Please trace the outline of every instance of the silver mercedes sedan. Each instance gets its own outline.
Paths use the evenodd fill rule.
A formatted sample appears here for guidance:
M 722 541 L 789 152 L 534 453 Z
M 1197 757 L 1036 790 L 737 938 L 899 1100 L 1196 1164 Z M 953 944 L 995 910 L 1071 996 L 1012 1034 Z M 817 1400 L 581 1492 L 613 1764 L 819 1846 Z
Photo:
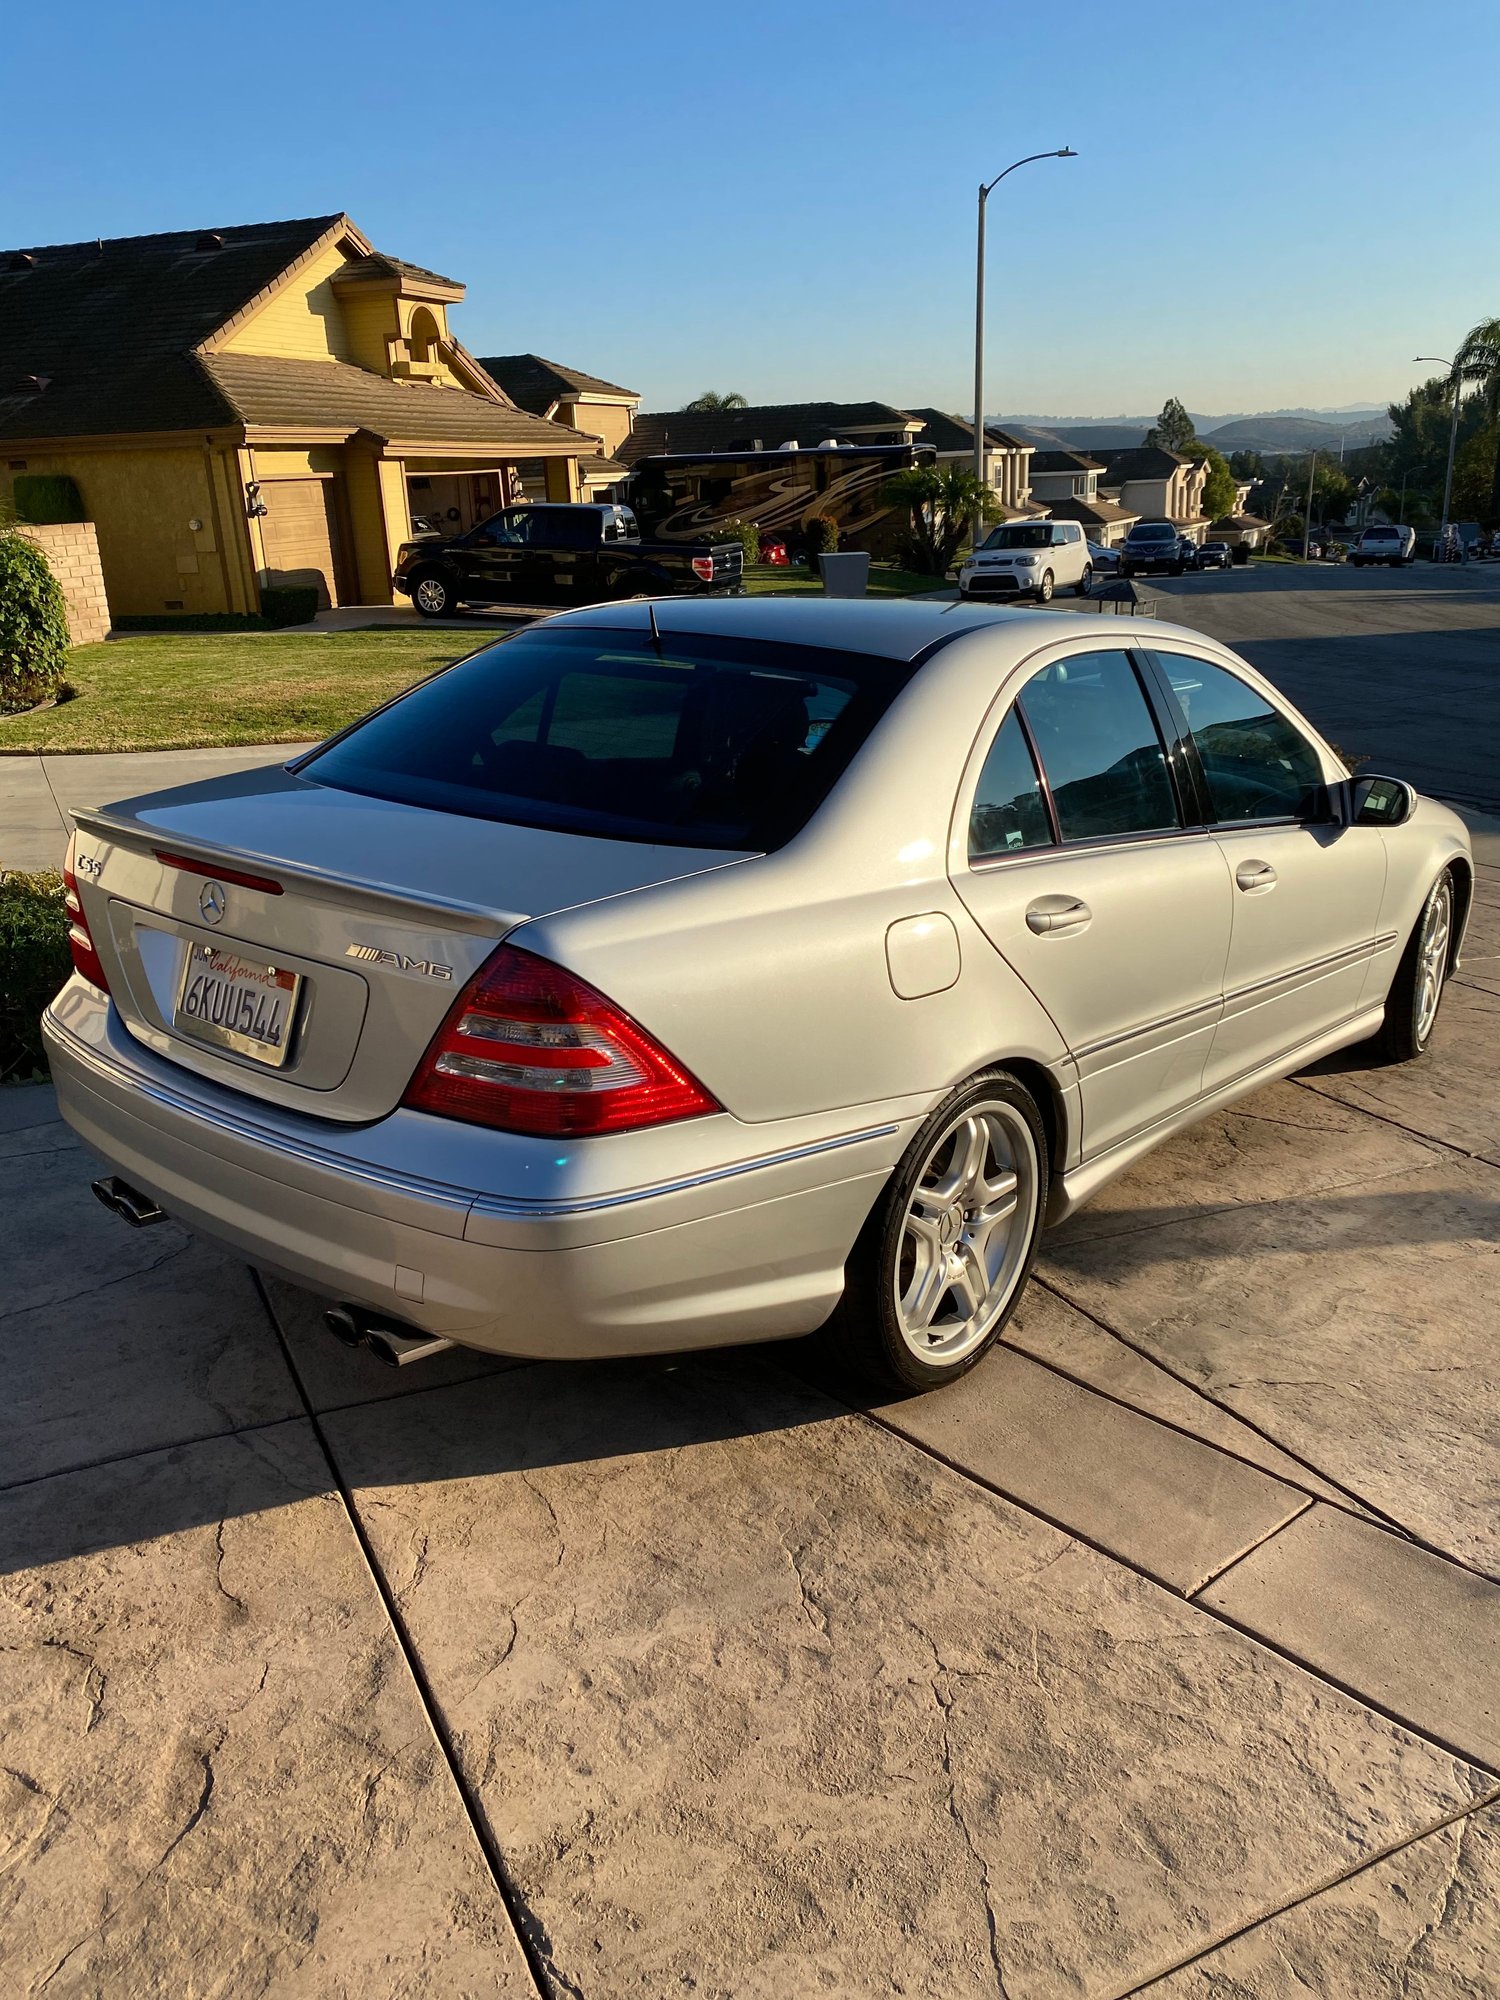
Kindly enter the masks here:
M 476 652 L 292 763 L 80 812 L 67 869 L 75 971 L 44 1019 L 63 1114 L 112 1170 L 95 1188 L 128 1221 L 173 1217 L 329 1298 L 334 1329 L 396 1361 L 460 1344 L 522 1357 L 606 1356 L 828 1332 L 850 1367 L 887 1388 L 924 1389 L 964 1373 L 998 1336 L 1027 1278 L 1041 1233 L 1150 1148 L 1216 1108 L 1339 1047 L 1373 1038 L 1388 1061 L 1421 1054 L 1458 952 L 1474 879 L 1465 826 L 1397 778 L 1351 777 L 1330 746 L 1245 662 L 1201 634 L 1151 621 L 1086 619 L 947 603 L 782 599 L 613 604 L 559 616 Z

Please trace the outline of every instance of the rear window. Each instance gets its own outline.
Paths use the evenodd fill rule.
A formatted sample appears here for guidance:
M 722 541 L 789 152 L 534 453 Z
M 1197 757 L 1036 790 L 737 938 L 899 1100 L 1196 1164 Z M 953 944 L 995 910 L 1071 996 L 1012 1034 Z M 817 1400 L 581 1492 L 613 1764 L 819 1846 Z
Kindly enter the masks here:
M 1399 539 L 1399 531 L 1393 527 L 1366 528 L 1361 539 L 1367 541 L 1384 540 L 1394 540 Z
M 605 837 L 730 850 L 763 850 L 781 845 L 806 823 L 912 671 L 908 663 L 834 651 L 665 634 L 658 650 L 645 633 L 541 627 L 514 636 L 421 684 L 297 767 L 310 780 L 355 793 L 475 817 Z

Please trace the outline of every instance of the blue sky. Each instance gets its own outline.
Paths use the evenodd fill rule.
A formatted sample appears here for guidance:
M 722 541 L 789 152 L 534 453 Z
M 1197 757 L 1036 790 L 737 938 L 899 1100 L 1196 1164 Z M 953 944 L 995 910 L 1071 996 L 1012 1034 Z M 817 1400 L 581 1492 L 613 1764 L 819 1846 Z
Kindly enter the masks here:
M 674 407 L 702 388 L 738 389 L 754 401 L 869 397 L 967 410 L 971 401 L 974 187 L 1021 154 L 1070 143 L 1081 156 L 1015 173 L 991 201 L 986 403 L 993 410 L 1105 415 L 1155 410 L 1169 393 L 1206 412 L 1387 400 L 1427 373 L 1410 356 L 1449 353 L 1474 320 L 1500 313 L 1500 6 L 1497 2 L 1101 0 L 796 0 L 718 7 L 651 0 L 487 0 L 479 6 L 354 5 L 77 0 L 65 10 L 14 8 L 0 56 L 7 123 L 0 238 L 7 247 L 347 210 L 379 245 L 467 282 L 454 327 L 474 351 L 535 350 L 641 389 L 648 407 Z

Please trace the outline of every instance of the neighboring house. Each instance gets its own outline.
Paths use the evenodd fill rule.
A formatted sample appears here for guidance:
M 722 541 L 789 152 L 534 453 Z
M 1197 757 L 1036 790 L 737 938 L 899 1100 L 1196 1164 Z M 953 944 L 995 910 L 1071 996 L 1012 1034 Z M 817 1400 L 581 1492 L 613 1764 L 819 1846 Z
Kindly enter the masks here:
M 635 416 L 630 435 L 614 454 L 628 467 L 647 454 L 673 453 L 696 456 L 719 451 L 773 450 L 791 442 L 810 449 L 831 441 L 846 445 L 900 444 L 917 442 L 924 427 L 920 418 L 878 402 L 847 404 L 815 402 L 781 406 L 753 406 L 731 410 L 643 412 Z
M 96 530 L 112 614 L 254 612 L 264 586 L 313 582 L 323 603 L 390 602 L 394 556 L 439 480 L 448 528 L 466 526 L 513 496 L 518 462 L 542 460 L 549 498 L 577 498 L 580 463 L 597 452 L 596 439 L 517 407 L 452 333 L 447 314 L 465 295 L 461 283 L 379 252 L 345 214 L 0 253 L 0 501 L 18 471 L 70 475 Z
M 631 434 L 640 393 L 532 354 L 481 357 L 481 366 L 519 408 L 596 438 L 597 451 L 580 463 L 584 499 L 600 497 L 626 470 L 617 453 Z M 539 461 L 521 466 L 523 488 L 530 498 L 545 496 L 544 470 Z
M 1242 543 L 1252 549 L 1262 546 L 1269 537 L 1270 524 L 1259 517 L 1238 510 L 1233 515 L 1222 517 L 1211 524 L 1205 539 L 1226 541 L 1231 546 Z
M 1140 513 L 1105 497 L 1098 490 L 1099 477 L 1106 471 L 1105 462 L 1069 448 L 1035 449 L 1031 461 L 1032 490 L 1037 501 L 1045 503 L 1054 519 L 1075 521 L 1083 525 L 1088 539 L 1106 547 L 1119 544 Z
M 1121 508 L 1140 519 L 1169 520 L 1200 541 L 1207 526 L 1202 509 L 1202 495 L 1207 476 L 1207 461 L 1154 446 L 1099 452 L 1104 467 L 1098 476 L 1099 490 Z
M 989 424 L 985 428 L 985 475 L 1001 507 L 1001 520 L 1044 517 L 1048 508 L 1032 493 L 1030 471 L 1034 456 L 1034 446 Z M 972 423 L 932 407 L 914 407 L 906 414 L 922 421 L 917 441 L 935 446 L 939 461 L 959 462 L 971 467 L 974 459 L 974 435 Z

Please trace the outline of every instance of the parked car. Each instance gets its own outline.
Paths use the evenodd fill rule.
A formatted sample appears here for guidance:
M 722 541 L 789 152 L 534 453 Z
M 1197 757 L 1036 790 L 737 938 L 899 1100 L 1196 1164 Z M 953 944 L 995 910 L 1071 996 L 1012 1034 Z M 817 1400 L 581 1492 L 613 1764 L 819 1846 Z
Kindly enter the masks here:
M 1369 564 L 1408 565 L 1415 559 L 1416 531 L 1412 526 L 1380 524 L 1365 527 L 1348 552 L 1347 560 L 1352 566 L 1359 567 Z
M 1114 575 L 1118 573 L 1121 559 L 1119 550 L 1113 547 L 1095 543 L 1091 541 L 1086 544 L 1089 561 L 1096 575 Z
M 1205 570 L 1210 568 L 1227 569 L 1232 566 L 1232 552 L 1230 543 L 1220 540 L 1213 540 L 1204 542 L 1198 552 L 1198 567 Z
M 789 566 L 789 557 L 786 540 L 781 536 L 763 532 L 759 537 L 759 559 L 763 565 L 784 567 Z
M 1175 525 L 1168 521 L 1141 521 L 1131 527 L 1122 546 L 1120 572 L 1123 577 L 1166 572 L 1181 575 L 1187 565 L 1181 547 L 1181 537 Z
M 1094 569 L 1081 526 L 1072 522 L 1022 521 L 997 525 L 960 567 L 958 577 L 961 598 L 1032 596 L 1040 603 L 1048 603 L 1057 589 L 1071 587 L 1077 596 L 1087 596 Z
M 1189 535 L 1179 534 L 1179 549 L 1185 569 L 1195 571 L 1200 567 L 1200 552 L 1198 543 Z
M 1205 634 L 1136 617 L 1093 623 L 944 603 L 773 598 L 599 607 L 543 621 L 440 672 L 291 764 L 78 811 L 66 872 L 74 972 L 44 1015 L 44 1038 L 63 1116 L 109 1167 L 96 1192 L 128 1222 L 167 1214 L 335 1301 L 334 1325 L 389 1358 L 424 1357 L 449 1343 L 546 1358 L 653 1352 L 829 1331 L 850 1367 L 889 1388 L 920 1389 L 960 1376 L 998 1336 L 1031 1270 L 1044 1220 L 1062 1218 L 1161 1140 L 1262 1084 L 1373 1034 L 1393 1059 L 1428 1045 L 1474 882 L 1469 837 L 1458 816 L 1390 777 L 1355 778 L 1267 680 Z
M 742 541 L 644 541 L 630 508 L 606 504 L 539 504 L 507 508 L 459 537 L 435 543 L 429 537 L 405 543 L 400 550 L 392 584 L 426 617 L 448 616 L 470 603 L 598 602 L 621 597 L 722 591 L 742 588 L 744 552 Z

